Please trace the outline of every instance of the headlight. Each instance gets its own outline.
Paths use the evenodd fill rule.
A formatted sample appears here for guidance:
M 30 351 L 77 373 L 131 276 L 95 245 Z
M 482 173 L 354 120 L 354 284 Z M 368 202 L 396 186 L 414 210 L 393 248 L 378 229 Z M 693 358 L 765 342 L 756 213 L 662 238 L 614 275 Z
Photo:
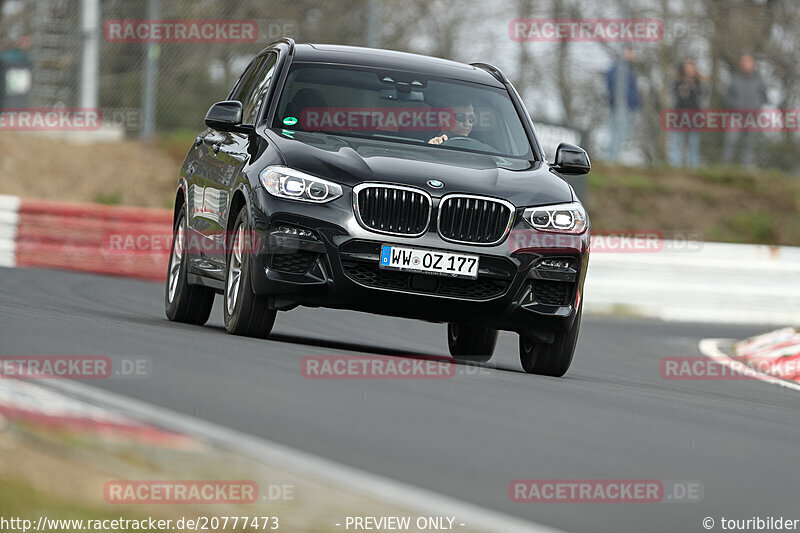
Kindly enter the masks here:
M 340 185 L 302 172 L 288 167 L 280 166 L 269 166 L 260 173 L 260 179 L 267 192 L 277 197 L 315 203 L 325 203 L 342 196 L 343 192 Z
M 572 203 L 528 208 L 524 211 L 523 218 L 533 227 L 542 231 L 548 231 L 575 234 L 580 234 L 587 228 L 588 222 L 586 213 L 582 205 L 577 202 Z

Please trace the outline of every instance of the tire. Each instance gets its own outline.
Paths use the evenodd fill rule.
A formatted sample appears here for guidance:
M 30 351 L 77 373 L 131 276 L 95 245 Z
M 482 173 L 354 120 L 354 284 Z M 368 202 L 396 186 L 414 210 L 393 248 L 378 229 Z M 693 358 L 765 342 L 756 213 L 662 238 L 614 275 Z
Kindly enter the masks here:
M 582 314 L 581 308 L 571 329 L 563 333 L 556 334 L 554 342 L 550 344 L 533 341 L 525 335 L 520 335 L 519 342 L 520 361 L 525 373 L 556 377 L 562 377 L 570 367 L 573 357 L 579 333 Z
M 232 233 L 228 239 L 225 288 L 223 294 L 224 321 L 226 329 L 229 333 L 236 335 L 260 338 L 266 337 L 270 334 L 276 317 L 277 311 L 269 309 L 267 297 L 257 295 L 252 291 L 251 276 L 251 263 L 248 259 L 248 252 L 243 248 L 250 239 L 244 240 L 248 231 L 247 211 L 245 207 L 239 212 L 234 224 Z
M 215 294 L 212 289 L 202 286 L 188 284 L 187 279 L 188 260 L 184 249 L 186 240 L 186 213 L 184 205 L 175 223 L 173 231 L 173 240 L 170 255 L 165 292 L 165 309 L 167 318 L 171 321 L 200 325 L 205 324 L 208 320 L 213 307 Z
M 457 361 L 486 362 L 490 360 L 493 354 L 496 344 L 498 336 L 498 330 L 484 327 L 449 323 L 447 327 L 448 344 L 450 353 Z

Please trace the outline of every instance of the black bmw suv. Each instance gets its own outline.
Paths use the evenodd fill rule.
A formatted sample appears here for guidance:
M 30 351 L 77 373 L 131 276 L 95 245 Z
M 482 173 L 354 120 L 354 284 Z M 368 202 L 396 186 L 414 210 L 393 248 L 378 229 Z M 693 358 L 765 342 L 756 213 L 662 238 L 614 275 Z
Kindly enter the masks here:
M 561 377 L 571 364 L 581 320 L 581 297 L 589 256 L 589 219 L 564 175 L 587 173 L 591 167 L 585 150 L 561 143 L 552 164 L 547 162 L 526 109 L 515 89 L 498 69 L 484 63 L 466 64 L 400 52 L 341 46 L 298 44 L 287 38 L 270 45 L 250 63 L 225 100 L 211 106 L 205 118 L 207 128 L 195 140 L 182 167 L 175 200 L 174 235 L 165 296 L 166 314 L 173 321 L 202 324 L 208 320 L 216 293 L 223 294 L 225 327 L 232 334 L 263 337 L 270 334 L 277 312 L 301 306 L 339 308 L 446 323 L 450 353 L 458 360 L 489 361 L 500 329 L 518 332 L 521 366 L 530 373 Z

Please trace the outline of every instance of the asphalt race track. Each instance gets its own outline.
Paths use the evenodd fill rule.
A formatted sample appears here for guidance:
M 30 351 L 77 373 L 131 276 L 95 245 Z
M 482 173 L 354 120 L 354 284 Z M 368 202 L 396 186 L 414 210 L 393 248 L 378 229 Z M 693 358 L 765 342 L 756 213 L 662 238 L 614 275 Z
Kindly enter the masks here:
M 162 284 L 47 270 L 0 269 L 0 355 L 103 355 L 150 358 L 154 364 L 151 378 L 131 380 L 95 380 L 90 385 L 104 388 L 482 506 L 573 532 L 701 532 L 703 517 L 743 518 L 777 516 L 799 519 L 800 392 L 755 381 L 675 381 L 661 379 L 658 362 L 665 356 L 699 356 L 698 341 L 707 337 L 740 338 L 765 330 L 757 327 L 669 323 L 633 318 L 585 317 L 574 363 L 564 379 L 526 376 L 519 367 L 516 334 L 502 334 L 493 361 L 478 371 L 471 366 L 452 379 L 402 380 L 311 380 L 301 376 L 301 358 L 310 355 L 380 354 L 385 355 L 447 354 L 444 325 L 320 309 L 301 309 L 279 314 L 271 339 L 258 340 L 229 336 L 222 326 L 221 297 L 206 328 L 169 323 L 164 316 Z M 509 481 L 520 479 L 656 479 L 701 481 L 705 491 L 702 503 L 513 503 L 508 496 Z

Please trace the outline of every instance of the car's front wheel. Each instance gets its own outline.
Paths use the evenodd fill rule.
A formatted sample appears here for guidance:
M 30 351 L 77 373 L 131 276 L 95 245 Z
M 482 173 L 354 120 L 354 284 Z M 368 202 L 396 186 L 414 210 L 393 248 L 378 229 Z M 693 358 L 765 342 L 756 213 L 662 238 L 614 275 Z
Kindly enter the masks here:
M 454 359 L 461 361 L 486 362 L 490 360 L 493 354 L 496 344 L 498 336 L 498 330 L 484 327 L 449 323 L 447 328 L 448 344 L 450 353 Z
M 563 333 L 557 333 L 553 343 L 547 343 L 537 342 L 525 335 L 520 335 L 519 342 L 520 361 L 526 373 L 557 377 L 563 376 L 571 365 L 580 328 L 582 310 L 581 308 L 571 329 Z
M 212 289 L 202 286 L 189 284 L 187 280 L 188 259 L 186 247 L 186 211 L 183 207 L 176 221 L 173 233 L 173 241 L 170 256 L 165 292 L 165 308 L 168 319 L 172 321 L 201 325 L 205 324 L 209 317 L 213 306 L 215 294 Z
M 254 293 L 252 289 L 249 254 L 253 252 L 252 247 L 253 240 L 248 237 L 247 210 L 242 208 L 237 217 L 232 232 L 228 238 L 226 278 L 224 296 L 224 320 L 226 329 L 230 334 L 262 338 L 268 336 L 272 329 L 277 312 L 268 307 L 268 298 Z

